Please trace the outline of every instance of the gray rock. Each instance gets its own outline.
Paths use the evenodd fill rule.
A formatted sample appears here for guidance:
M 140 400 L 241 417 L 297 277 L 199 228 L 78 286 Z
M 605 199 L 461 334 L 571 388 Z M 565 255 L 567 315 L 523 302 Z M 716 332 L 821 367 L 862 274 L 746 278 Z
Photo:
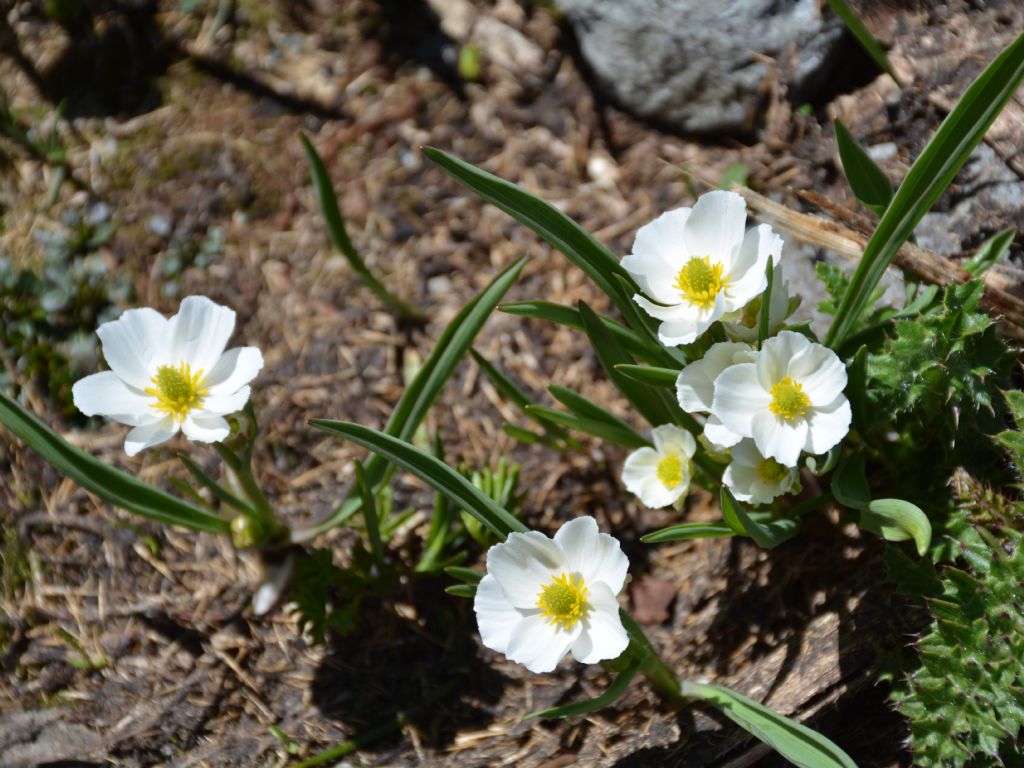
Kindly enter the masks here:
M 772 66 L 757 55 L 784 59 L 787 46 L 794 43 L 798 63 L 790 81 L 791 91 L 803 91 L 829 74 L 842 34 L 841 22 L 833 16 L 823 17 L 816 0 L 589 0 L 558 0 L 580 43 L 581 52 L 603 86 L 624 107 L 642 117 L 664 122 L 686 132 L 747 131 L 762 99 L 761 90 Z

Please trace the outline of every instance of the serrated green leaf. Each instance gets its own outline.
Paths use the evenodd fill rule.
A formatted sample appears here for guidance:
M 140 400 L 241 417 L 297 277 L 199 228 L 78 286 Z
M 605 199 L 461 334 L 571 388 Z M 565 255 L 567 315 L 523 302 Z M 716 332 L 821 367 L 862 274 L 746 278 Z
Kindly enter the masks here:
M 862 508 L 859 527 L 877 534 L 889 541 L 901 541 L 913 539 L 918 553 L 922 557 L 926 554 L 931 542 L 932 531 L 930 522 L 922 510 L 912 503 L 897 499 L 877 499 L 870 502 L 866 510 Z
M 831 486 L 832 495 L 840 504 L 851 509 L 863 510 L 868 508 L 871 501 L 871 495 L 865 472 L 865 456 L 861 453 L 857 453 L 844 460 L 838 467 L 833 476 Z
M 661 543 L 672 541 L 706 538 L 726 538 L 734 536 L 738 533 L 728 524 L 697 522 L 679 524 L 667 527 L 642 536 L 641 541 L 648 544 Z
M 217 533 L 229 533 L 228 521 L 208 511 L 192 505 L 105 463 L 69 443 L 40 419 L 12 399 L 0 392 L 0 422 L 63 475 L 70 478 L 80 486 L 114 506 L 164 524 L 177 525 L 195 530 Z
M 852 759 L 839 747 L 823 735 L 741 694 L 726 688 L 683 680 L 682 685 L 683 696 L 696 698 L 714 706 L 736 724 L 772 748 L 799 768 L 858 768 Z
M 853 193 L 861 203 L 879 215 L 883 213 L 893 196 L 893 187 L 888 178 L 840 121 L 836 119 L 834 126 L 837 144 L 845 175 Z
M 1013 41 L 972 83 L 916 160 L 891 201 L 869 241 L 824 343 L 834 349 L 839 348 L 866 306 L 882 275 L 899 249 L 913 233 L 914 228 L 948 186 L 1004 106 L 1014 94 L 1024 78 L 1024 33 Z
M 535 718 L 562 718 L 586 714 L 609 706 L 617 700 L 626 689 L 641 666 L 641 657 L 634 657 L 626 668 L 622 670 L 604 692 L 595 698 L 543 710 L 535 711 L 525 715 L 524 720 Z

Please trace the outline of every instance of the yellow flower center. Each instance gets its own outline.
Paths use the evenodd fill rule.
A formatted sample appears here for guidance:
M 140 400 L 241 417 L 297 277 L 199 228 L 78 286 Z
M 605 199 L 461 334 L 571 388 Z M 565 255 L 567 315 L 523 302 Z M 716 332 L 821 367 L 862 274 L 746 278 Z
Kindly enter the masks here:
M 727 287 L 728 279 L 723 277 L 724 266 L 719 263 L 711 263 L 710 256 L 691 257 L 679 271 L 674 287 L 679 291 L 683 299 L 699 307 L 706 309 L 712 307 L 718 294 Z
M 810 407 L 811 403 L 809 398 L 804 392 L 801 384 L 793 381 L 791 377 L 787 376 L 776 383 L 770 391 L 772 400 L 769 406 L 772 412 L 787 420 L 793 420 L 804 415 Z
M 678 456 L 674 454 L 669 454 L 662 457 L 657 466 L 656 473 L 658 478 L 666 488 L 672 489 L 679 485 L 683 480 L 683 465 Z
M 586 599 L 588 591 L 581 576 L 564 573 L 559 576 L 554 577 L 550 583 L 544 586 L 538 596 L 537 606 L 550 625 L 556 625 L 567 631 L 572 630 L 584 617 L 589 609 Z
M 788 473 L 789 469 L 774 459 L 766 458 L 758 466 L 756 471 L 761 480 L 767 483 L 776 484 L 782 481 Z
M 153 386 L 143 391 L 157 399 L 151 407 L 161 412 L 172 416 L 179 422 L 183 421 L 188 412 L 201 406 L 208 391 L 204 381 L 203 370 L 197 370 L 193 375 L 189 363 L 183 362 L 177 366 L 161 365 L 151 380 Z

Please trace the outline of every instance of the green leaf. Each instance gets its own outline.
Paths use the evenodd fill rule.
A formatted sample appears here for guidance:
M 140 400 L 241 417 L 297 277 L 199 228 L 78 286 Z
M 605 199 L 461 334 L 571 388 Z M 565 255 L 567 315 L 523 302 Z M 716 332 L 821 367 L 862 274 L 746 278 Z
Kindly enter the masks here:
M 754 520 L 744 509 L 724 485 L 721 490 L 720 501 L 724 518 L 728 526 L 738 534 L 749 536 L 758 546 L 768 549 L 774 548 L 795 536 L 799 529 L 798 521 L 784 518 L 764 523 Z
M 258 513 L 250 504 L 233 494 L 217 482 L 204 471 L 186 454 L 179 452 L 178 457 L 190 473 L 198 482 L 209 490 L 221 503 L 234 508 L 240 512 L 251 517 L 259 517 Z
M 535 404 L 526 393 L 519 388 L 504 372 L 473 349 L 469 352 L 485 375 L 502 395 L 510 402 L 517 407 L 527 416 L 544 428 L 551 436 L 564 441 L 570 438 L 567 431 L 555 423 L 534 412 L 528 411 L 528 406 Z
M 479 583 L 485 574 L 475 569 L 458 566 L 449 566 L 444 569 L 445 573 L 452 577 L 467 583 L 474 584 Z
M 869 241 L 825 341 L 833 350 L 840 347 L 851 327 L 866 306 L 883 273 L 899 249 L 912 234 L 917 224 L 948 186 L 1024 78 L 1024 33 L 1001 53 L 978 77 L 967 90 L 916 160 L 891 201 Z
M 844 751 L 823 735 L 739 693 L 719 686 L 709 685 L 682 680 L 682 694 L 710 703 L 739 726 L 772 748 L 799 768 L 857 768 L 856 764 Z
M 635 676 L 641 665 L 642 659 L 638 656 L 632 659 L 626 668 L 621 671 L 614 680 L 602 694 L 594 698 L 557 707 L 531 712 L 525 716 L 524 720 L 535 718 L 562 718 L 586 714 L 603 708 L 610 705 L 620 697 Z
M 384 548 L 381 539 L 380 524 L 374 492 L 367 480 L 362 463 L 358 459 L 355 463 L 355 484 L 361 494 L 362 504 L 362 512 L 373 555 L 379 569 L 383 569 L 385 564 Z
M 456 584 L 452 585 L 446 586 L 444 591 L 448 594 L 459 597 L 471 599 L 475 597 L 477 586 L 476 584 Z
M 314 426 L 339 435 L 372 451 L 386 461 L 393 463 L 415 475 L 480 521 L 503 540 L 509 532 L 526 532 L 526 526 L 480 491 L 466 478 L 437 458 L 391 435 L 363 426 L 347 422 L 316 419 L 309 422 Z
M 668 388 L 674 390 L 681 370 L 644 365 L 622 364 L 617 364 L 616 369 L 625 375 L 637 381 L 651 386 Z
M 613 278 L 617 274 L 633 283 L 613 253 L 595 239 L 574 221 L 550 204 L 520 187 L 435 148 L 428 147 L 423 150 L 425 155 L 443 170 L 483 199 L 497 207 L 530 229 L 565 255 L 591 278 L 612 300 L 620 309 L 631 300 L 630 295 L 624 295 Z
M 547 419 L 571 428 L 597 437 L 630 450 L 651 445 L 651 443 L 630 427 L 623 428 L 607 421 L 581 417 L 572 413 L 568 413 L 540 406 L 528 406 L 528 411 L 533 411 Z
M 371 292 L 400 317 L 408 319 L 423 319 L 423 311 L 397 298 L 374 276 L 353 245 L 347 231 L 328 172 L 322 160 L 306 135 L 300 132 L 299 137 L 309 162 L 312 179 L 332 241 L 337 249 L 348 261 L 353 270 Z
M 466 352 L 470 349 L 477 334 L 492 312 L 519 275 L 526 261 L 524 257 L 499 274 L 482 292 L 465 306 L 448 325 L 396 405 L 385 427 L 385 432 L 404 441 L 411 440 Z M 340 507 L 324 520 L 306 529 L 294 532 L 292 538 L 295 543 L 306 541 L 338 525 L 357 511 L 362 503 L 358 492 L 353 487 Z M 377 456 L 371 456 L 365 465 L 367 481 L 376 488 L 388 474 L 388 463 Z
M 737 532 L 729 525 L 718 523 L 693 522 L 679 524 L 667 527 L 642 536 L 641 541 L 648 544 L 661 543 L 671 541 L 696 539 L 701 538 L 725 538 L 735 536 Z
M 185 502 L 137 479 L 131 475 L 108 465 L 69 443 L 41 420 L 15 401 L 0 392 L 0 422 L 62 474 L 110 504 L 161 523 L 181 526 L 195 530 L 226 534 L 230 530 L 228 521 L 208 511 Z
M 553 397 L 567 407 L 577 416 L 583 419 L 603 422 L 620 431 L 633 433 L 642 444 L 649 445 L 648 441 L 628 424 L 603 407 L 598 405 L 584 396 L 562 386 L 551 384 L 548 388 Z
M 770 336 L 771 314 L 771 301 L 775 270 L 773 260 L 769 258 L 766 265 L 765 272 L 767 281 L 765 289 L 762 294 L 758 320 L 758 329 L 757 348 L 760 350 L 765 340 Z
M 996 263 L 1006 254 L 1016 235 L 1016 230 L 1012 228 L 1007 228 L 987 239 L 963 265 L 964 270 L 975 277 L 979 277 Z
M 898 85 L 903 86 L 890 63 L 884 51 L 857 15 L 844 0 L 827 0 L 832 9 L 842 20 L 856 40 L 882 70 L 888 74 Z
M 844 173 L 854 194 L 860 202 L 880 216 L 891 201 L 893 194 L 892 185 L 888 178 L 840 121 L 836 120 L 834 124 L 836 139 Z
M 923 557 L 927 552 L 930 545 L 932 533 L 931 525 L 927 517 L 921 509 L 912 503 L 897 499 L 878 499 L 870 502 L 867 509 L 862 510 L 859 527 L 877 534 L 889 541 L 902 541 L 910 539 L 914 540 L 918 554 Z
M 731 190 L 734 185 L 747 186 L 749 177 L 749 167 L 744 163 L 738 162 L 730 165 L 723 171 L 718 184 L 719 189 L 727 190 Z
M 852 509 L 863 510 L 867 509 L 871 501 L 870 489 L 865 474 L 865 457 L 861 452 L 848 458 L 840 464 L 833 476 L 831 487 L 832 493 L 837 502 L 844 506 Z

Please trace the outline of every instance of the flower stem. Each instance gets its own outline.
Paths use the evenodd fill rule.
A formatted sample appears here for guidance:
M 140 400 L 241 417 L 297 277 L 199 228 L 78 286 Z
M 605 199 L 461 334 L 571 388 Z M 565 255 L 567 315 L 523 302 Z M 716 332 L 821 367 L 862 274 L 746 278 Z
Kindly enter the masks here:
M 655 689 L 661 696 L 673 702 L 681 702 L 683 698 L 678 679 L 661 658 L 643 631 L 630 614 L 624 610 L 620 609 L 620 617 L 631 641 L 630 651 L 639 657 L 641 661 L 640 671 L 648 678 Z

